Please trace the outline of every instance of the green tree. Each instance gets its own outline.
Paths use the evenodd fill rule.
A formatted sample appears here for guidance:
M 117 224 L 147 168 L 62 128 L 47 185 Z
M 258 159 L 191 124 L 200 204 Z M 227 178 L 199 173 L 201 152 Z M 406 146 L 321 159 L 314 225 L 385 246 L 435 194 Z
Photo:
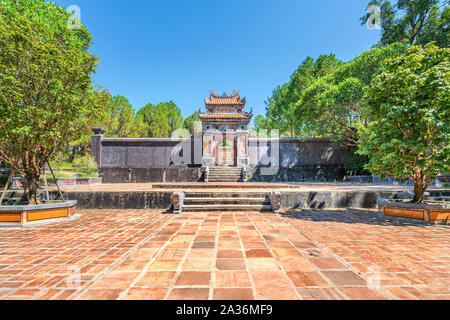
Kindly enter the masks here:
M 379 17 L 382 31 L 381 39 L 378 45 L 385 46 L 397 42 L 405 42 L 409 44 L 425 44 L 434 40 L 438 46 L 445 47 L 449 47 L 450 41 L 450 33 L 449 29 L 450 15 L 448 4 L 449 0 L 396 0 L 393 5 L 390 1 L 382 0 L 371 0 L 368 6 L 378 6 L 380 9 Z M 367 12 L 361 19 L 362 24 L 365 24 L 369 21 L 373 23 L 376 18 L 374 12 Z
M 69 141 L 75 140 L 81 130 L 87 126 L 88 119 L 98 111 L 89 104 L 92 93 L 91 76 L 97 64 L 97 58 L 87 51 L 89 47 L 91 38 L 86 28 L 76 29 L 67 29 L 67 22 L 70 15 L 60 7 L 42 0 L 0 0 L 0 158 L 25 177 L 29 185 L 29 198 L 32 203 L 39 203 L 37 195 L 39 178 L 45 163 Z
M 359 138 L 358 126 L 365 124 L 366 120 L 361 116 L 361 107 L 363 100 L 364 87 L 370 84 L 373 78 L 381 72 L 385 60 L 402 54 L 408 45 L 396 43 L 384 48 L 374 48 L 361 54 L 348 63 L 333 69 L 333 73 L 317 78 L 304 90 L 297 103 L 295 117 L 298 123 L 304 127 L 311 134 L 317 137 L 329 137 L 341 142 L 350 147 L 357 147 Z
M 128 137 L 135 136 L 134 123 L 135 117 L 135 113 L 133 107 L 126 97 L 118 95 L 113 97 L 113 103 L 115 107 L 116 114 L 113 115 L 117 118 L 118 124 L 116 130 L 112 134 L 118 137 Z
M 450 60 L 450 50 L 446 48 L 441 49 L 433 45 L 409 47 L 405 54 L 388 60 L 383 73 L 377 76 L 367 90 L 365 97 L 364 115 L 370 120 L 367 127 L 361 129 L 360 154 L 369 156 L 370 160 L 366 168 L 376 174 L 401 178 L 410 178 L 414 183 L 414 202 L 420 203 L 424 201 L 424 193 L 438 173 L 449 173 L 450 147 Z
M 191 135 L 194 135 L 195 130 L 197 129 L 197 131 L 201 131 L 201 124 L 200 122 L 200 127 L 196 128 L 195 127 L 196 123 L 198 126 L 200 119 L 200 111 L 195 111 L 193 114 L 184 119 L 183 124 L 183 128 L 189 131 Z
M 262 130 L 267 130 L 268 128 L 268 126 L 267 121 L 263 115 L 258 115 L 254 118 L 253 123 L 253 130 L 258 133 Z
M 267 126 L 273 129 L 279 129 L 282 136 L 293 137 L 299 137 L 311 134 L 308 130 L 308 125 L 303 122 L 299 122 L 296 114 L 298 102 L 305 91 L 316 79 L 326 76 L 335 72 L 343 63 L 332 54 L 328 55 L 321 55 L 315 60 L 308 56 L 300 65 L 296 71 L 291 76 L 290 81 L 276 88 L 266 102 L 266 114 Z
M 162 102 L 156 105 L 148 104 L 140 110 L 139 110 L 137 114 L 138 118 L 142 120 L 145 125 L 145 129 L 147 137 L 170 137 L 173 132 L 178 129 L 181 128 L 183 120 L 180 110 L 174 102 L 170 101 L 171 102 Z
M 85 121 L 85 126 L 79 128 L 79 132 L 75 135 L 73 140 L 68 143 L 69 148 L 65 148 L 69 161 L 73 161 L 77 157 L 82 157 L 86 156 L 90 153 L 91 139 L 92 133 L 91 128 L 98 126 L 104 127 L 108 134 L 110 132 L 114 132 L 118 126 L 117 119 L 111 116 L 116 113 L 116 108 L 113 102 L 111 93 L 107 90 L 102 90 L 100 87 L 95 90 L 94 89 L 87 98 L 92 109 L 97 112 L 91 114 Z

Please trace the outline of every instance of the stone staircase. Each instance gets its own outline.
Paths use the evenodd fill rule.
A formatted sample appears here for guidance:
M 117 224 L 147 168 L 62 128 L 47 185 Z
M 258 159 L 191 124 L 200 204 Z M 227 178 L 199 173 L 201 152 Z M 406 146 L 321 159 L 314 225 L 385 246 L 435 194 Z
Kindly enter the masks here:
M 205 180 L 208 182 L 242 182 L 244 181 L 243 172 L 243 168 L 231 167 L 209 167 L 206 173 Z
M 189 191 L 185 192 L 177 192 L 173 194 L 174 206 L 174 213 L 191 212 L 205 212 L 216 211 L 227 212 L 231 211 L 236 212 L 244 211 L 263 212 L 279 212 L 279 203 L 280 199 L 276 197 L 273 193 L 265 192 L 221 191 Z

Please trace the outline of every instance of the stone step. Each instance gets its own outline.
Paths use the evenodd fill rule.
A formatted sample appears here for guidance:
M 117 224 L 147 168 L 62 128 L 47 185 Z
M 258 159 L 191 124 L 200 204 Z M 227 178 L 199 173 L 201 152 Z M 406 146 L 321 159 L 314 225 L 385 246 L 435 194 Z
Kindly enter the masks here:
M 267 192 L 250 192 L 230 191 L 189 191 L 185 193 L 185 198 L 226 198 L 258 198 L 269 199 Z
M 208 179 L 209 182 L 244 182 L 243 179 Z
M 187 212 L 200 211 L 204 212 L 211 211 L 272 211 L 272 205 L 248 204 L 207 204 L 195 205 L 189 204 L 191 205 L 183 205 L 183 212 Z
M 232 180 L 236 179 L 240 179 L 243 177 L 240 175 L 210 175 L 208 178 L 208 180 L 213 179 L 220 179 L 225 180 L 230 179 Z
M 220 197 L 201 197 L 195 198 L 187 197 L 183 200 L 185 205 L 192 204 L 249 204 L 270 205 L 270 201 L 266 198 L 254 198 Z

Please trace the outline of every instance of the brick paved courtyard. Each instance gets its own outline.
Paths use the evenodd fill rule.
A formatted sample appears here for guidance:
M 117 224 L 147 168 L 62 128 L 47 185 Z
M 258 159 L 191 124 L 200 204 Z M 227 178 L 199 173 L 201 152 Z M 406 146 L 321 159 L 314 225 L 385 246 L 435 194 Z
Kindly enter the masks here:
M 450 226 L 429 226 L 381 220 L 374 211 L 358 210 L 314 210 L 290 211 L 280 215 L 255 213 L 203 213 L 175 215 L 165 213 L 161 210 L 80 210 L 82 216 L 75 220 L 21 229 L 0 229 L 0 299 L 450 299 Z

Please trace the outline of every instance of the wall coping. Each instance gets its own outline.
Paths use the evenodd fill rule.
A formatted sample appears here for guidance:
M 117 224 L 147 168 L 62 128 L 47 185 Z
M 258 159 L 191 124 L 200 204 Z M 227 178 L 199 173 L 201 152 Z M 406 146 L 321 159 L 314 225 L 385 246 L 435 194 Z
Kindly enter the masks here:
M 133 143 L 146 143 L 150 142 L 155 143 L 180 142 L 184 142 L 188 140 L 194 141 L 195 140 L 201 140 L 201 137 L 193 137 L 189 138 L 102 138 L 102 142 Z M 335 143 L 336 141 L 330 139 L 318 138 L 279 138 L 279 143 L 293 143 L 297 142 L 302 143 Z M 267 141 L 269 142 L 277 140 L 277 138 L 265 138 L 249 137 L 249 142 Z
M 4 211 L 9 212 L 13 212 L 17 211 L 19 212 L 23 211 L 38 210 L 48 209 L 61 208 L 67 208 L 75 206 L 78 202 L 75 200 L 67 200 L 69 201 L 55 203 L 38 205 L 34 205 L 14 206 L 0 206 L 0 213 Z

